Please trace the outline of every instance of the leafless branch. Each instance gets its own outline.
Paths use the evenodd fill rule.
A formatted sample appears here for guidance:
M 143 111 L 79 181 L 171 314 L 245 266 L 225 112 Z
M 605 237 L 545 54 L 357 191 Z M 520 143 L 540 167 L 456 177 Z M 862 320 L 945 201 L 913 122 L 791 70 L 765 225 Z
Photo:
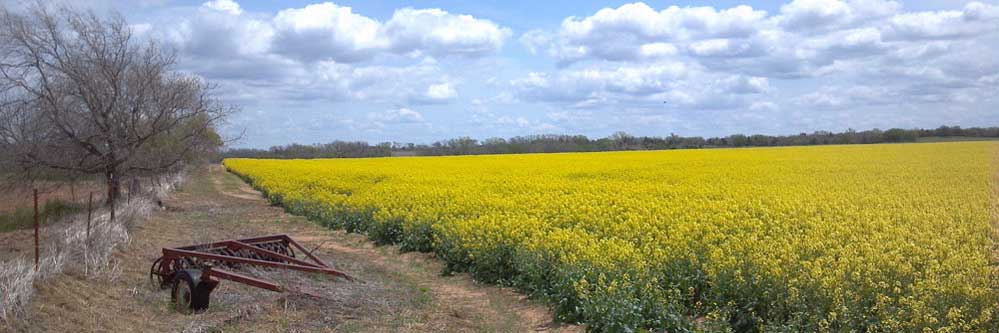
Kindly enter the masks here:
M 130 27 L 120 14 L 114 13 L 104 16 L 64 8 L 52 9 L 38 3 L 25 14 L 18 14 L 0 7 L 0 146 L 6 155 L 0 165 L 1 171 L 25 181 L 56 175 L 71 177 L 89 174 L 103 174 L 113 191 L 117 190 L 117 179 L 131 175 L 169 172 L 190 163 L 203 160 L 225 143 L 215 129 L 238 108 L 222 103 L 215 94 L 215 86 L 196 77 L 175 71 L 176 53 L 151 40 L 142 42 L 134 38 Z

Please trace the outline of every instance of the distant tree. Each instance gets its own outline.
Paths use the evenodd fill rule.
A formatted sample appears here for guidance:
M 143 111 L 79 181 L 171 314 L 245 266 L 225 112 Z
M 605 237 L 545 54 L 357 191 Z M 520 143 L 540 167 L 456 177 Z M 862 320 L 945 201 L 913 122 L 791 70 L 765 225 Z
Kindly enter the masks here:
M 609 139 L 614 142 L 615 146 L 619 149 L 627 149 L 628 147 L 636 142 L 635 137 L 623 131 L 619 131 L 612 134 Z
M 158 173 L 173 170 L 215 152 L 223 144 L 215 128 L 237 108 L 222 103 L 213 95 L 214 87 L 195 76 L 174 71 L 175 55 L 152 41 L 142 42 L 133 37 L 132 30 L 120 14 L 113 13 L 107 17 L 63 8 L 52 10 L 39 3 L 22 15 L 0 7 L 0 149 L 9 152 L 17 179 L 31 180 L 45 173 L 86 174 L 102 174 L 109 186 L 108 200 L 120 191 L 119 179 L 131 175 Z
M 739 147 L 748 146 L 750 142 L 748 137 L 744 135 L 740 134 L 736 134 L 729 136 L 728 141 L 727 139 L 728 144 L 734 147 Z
M 636 137 L 623 132 L 618 132 L 606 138 L 592 139 L 582 135 L 532 135 L 507 138 L 488 138 L 480 142 L 470 138 L 464 137 L 435 142 L 431 145 L 394 143 L 388 148 L 384 143 L 377 146 L 370 146 L 364 142 L 348 142 L 338 141 L 322 145 L 304 146 L 295 144 L 273 147 L 269 150 L 241 149 L 226 151 L 222 156 L 229 157 L 279 158 L 360 157 L 391 156 L 393 151 L 405 155 L 432 155 L 500 154 L 607 151 L 628 150 L 684 149 L 757 146 L 775 146 L 876 143 L 887 142 L 911 142 L 920 137 L 935 136 L 962 136 L 999 138 L 999 127 L 977 128 L 943 127 L 935 129 L 894 129 L 887 131 L 876 129 L 861 131 L 850 129 L 841 133 L 826 131 L 780 136 L 758 134 L 748 135 L 738 134 L 722 137 L 685 137 L 672 133 L 666 137 L 644 136 Z
M 882 137 L 884 142 L 909 142 L 914 141 L 917 137 L 914 131 L 910 131 L 898 128 L 893 128 L 883 132 Z

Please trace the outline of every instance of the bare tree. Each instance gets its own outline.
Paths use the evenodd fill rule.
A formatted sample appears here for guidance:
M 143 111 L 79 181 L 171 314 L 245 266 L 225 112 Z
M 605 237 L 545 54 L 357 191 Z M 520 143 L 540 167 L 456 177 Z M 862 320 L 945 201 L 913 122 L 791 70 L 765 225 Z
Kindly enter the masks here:
M 176 53 L 150 40 L 140 41 L 120 14 L 114 13 L 106 17 L 65 8 L 54 10 L 37 4 L 24 15 L 0 7 L 0 149 L 4 150 L 15 176 L 23 180 L 33 180 L 41 175 L 53 173 L 71 175 L 102 174 L 109 185 L 109 199 L 120 191 L 119 179 L 128 176 L 163 172 L 178 168 L 218 149 L 223 144 L 215 130 L 236 108 L 222 103 L 214 94 L 214 87 L 195 76 L 175 71 Z

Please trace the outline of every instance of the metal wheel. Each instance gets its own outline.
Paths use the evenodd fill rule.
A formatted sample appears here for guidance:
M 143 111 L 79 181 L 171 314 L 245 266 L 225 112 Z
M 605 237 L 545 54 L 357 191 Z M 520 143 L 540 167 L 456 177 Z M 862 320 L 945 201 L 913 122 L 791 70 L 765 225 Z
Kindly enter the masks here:
M 197 282 L 192 277 L 189 271 L 185 270 L 183 271 L 179 271 L 174 279 L 171 295 L 172 304 L 175 310 L 184 314 L 189 314 L 193 312 L 193 295 Z
M 163 272 L 164 258 L 160 257 L 154 261 L 150 269 L 149 278 L 152 285 L 161 289 L 165 289 L 169 287 L 170 283 L 169 279 Z M 167 262 L 166 265 L 170 265 Z
M 189 270 L 180 270 L 175 274 L 171 296 L 172 304 L 177 311 L 184 314 L 189 314 L 205 310 L 209 305 L 210 294 L 215 285 L 215 283 L 201 281 L 201 270 L 191 269 Z

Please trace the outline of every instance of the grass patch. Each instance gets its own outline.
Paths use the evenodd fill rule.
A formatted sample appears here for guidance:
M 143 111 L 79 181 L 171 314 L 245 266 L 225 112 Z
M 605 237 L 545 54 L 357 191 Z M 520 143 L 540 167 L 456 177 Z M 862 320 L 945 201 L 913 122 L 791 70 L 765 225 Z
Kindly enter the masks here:
M 82 211 L 85 209 L 82 205 L 75 204 L 61 200 L 50 200 L 40 207 L 39 217 L 39 221 L 42 225 L 56 221 L 62 217 Z M 34 211 L 32 207 L 19 208 L 15 211 L 10 213 L 0 214 L 0 232 L 7 232 L 21 229 L 32 228 L 34 221 Z

